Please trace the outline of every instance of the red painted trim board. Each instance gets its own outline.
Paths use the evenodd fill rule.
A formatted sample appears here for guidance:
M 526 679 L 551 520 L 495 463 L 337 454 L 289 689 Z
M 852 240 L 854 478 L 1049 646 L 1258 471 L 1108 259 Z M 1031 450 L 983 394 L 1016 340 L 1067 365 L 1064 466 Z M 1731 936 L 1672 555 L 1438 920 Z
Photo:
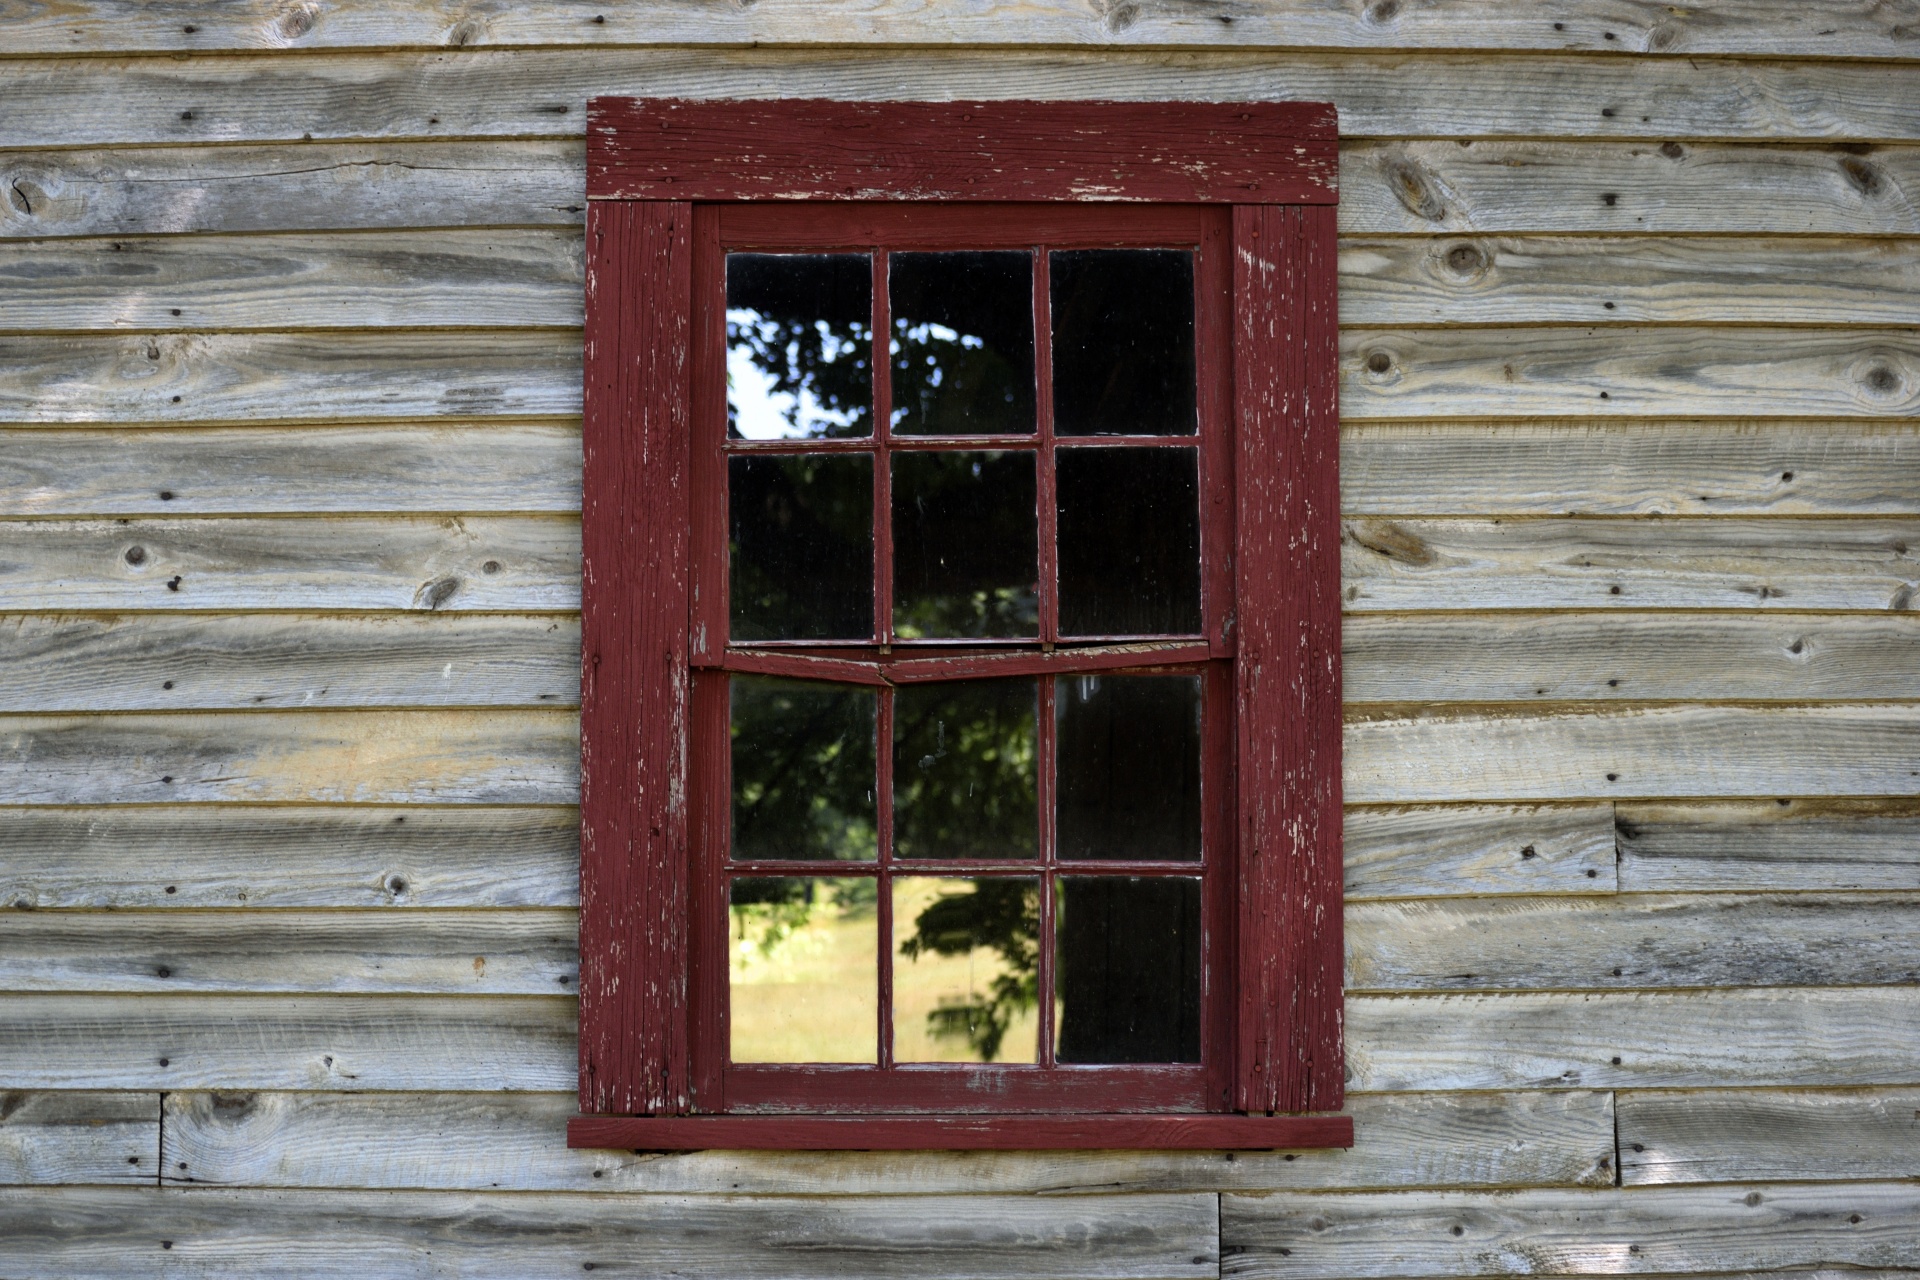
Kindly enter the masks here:
M 1024 1150 L 1119 1149 L 1256 1150 L 1342 1148 L 1353 1146 L 1353 1122 L 1348 1116 L 1239 1116 L 1223 1115 L 1141 1116 L 1093 1114 L 1007 1117 L 981 1116 L 893 1116 L 837 1117 L 814 1116 L 576 1117 L 568 1125 L 568 1147 L 660 1151 L 718 1149 L 852 1150 Z

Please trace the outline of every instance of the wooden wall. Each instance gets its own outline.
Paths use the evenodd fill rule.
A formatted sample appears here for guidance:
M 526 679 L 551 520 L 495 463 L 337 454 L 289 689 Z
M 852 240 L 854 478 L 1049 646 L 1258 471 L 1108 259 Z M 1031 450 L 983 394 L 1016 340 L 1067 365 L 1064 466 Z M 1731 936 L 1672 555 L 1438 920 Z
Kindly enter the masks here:
M 1920 1269 L 1920 61 L 1914 0 L 1731 0 L 1697 9 L 1633 0 L 818 0 L 460 3 L 450 0 L 17 0 L 0 4 L 0 896 L 0 1272 L 10 1277 L 697 1274 L 736 1276 L 1283 1276 L 1316 1279 Z M 1351 1153 L 1259 1155 L 635 1155 L 563 1149 L 574 1071 L 582 108 L 600 92 L 698 95 L 1236 97 L 1330 98 L 1341 107 L 1348 725 Z

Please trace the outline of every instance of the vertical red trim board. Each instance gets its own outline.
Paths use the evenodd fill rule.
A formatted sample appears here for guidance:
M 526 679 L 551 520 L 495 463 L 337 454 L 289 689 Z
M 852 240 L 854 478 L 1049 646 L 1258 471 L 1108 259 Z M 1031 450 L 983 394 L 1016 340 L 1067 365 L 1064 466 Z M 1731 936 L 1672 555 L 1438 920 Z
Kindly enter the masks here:
M 1234 209 L 1234 296 L 1239 328 L 1235 352 L 1238 453 L 1238 625 L 1240 869 L 1240 998 L 1238 1107 L 1254 1113 L 1335 1110 L 1343 1101 L 1342 990 L 1341 726 L 1334 209 L 1251 205 Z
M 681 1113 L 689 1108 L 687 988 L 687 742 L 689 317 L 692 207 L 686 203 L 593 202 L 587 217 L 583 537 L 580 1109 L 605 1114 Z

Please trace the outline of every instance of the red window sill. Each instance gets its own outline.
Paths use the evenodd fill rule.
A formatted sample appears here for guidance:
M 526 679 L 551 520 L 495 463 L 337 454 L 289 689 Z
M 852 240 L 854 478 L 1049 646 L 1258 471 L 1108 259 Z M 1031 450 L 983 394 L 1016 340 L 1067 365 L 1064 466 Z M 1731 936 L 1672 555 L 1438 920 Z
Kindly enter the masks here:
M 683 1151 L 709 1149 L 818 1150 L 1007 1150 L 1130 1149 L 1251 1150 L 1341 1148 L 1353 1146 L 1353 1119 L 1343 1115 L 1142 1115 L 1088 1114 L 1000 1116 L 833 1116 L 739 1115 L 610 1117 L 578 1115 L 568 1123 L 569 1148 L 622 1148 L 640 1151 Z

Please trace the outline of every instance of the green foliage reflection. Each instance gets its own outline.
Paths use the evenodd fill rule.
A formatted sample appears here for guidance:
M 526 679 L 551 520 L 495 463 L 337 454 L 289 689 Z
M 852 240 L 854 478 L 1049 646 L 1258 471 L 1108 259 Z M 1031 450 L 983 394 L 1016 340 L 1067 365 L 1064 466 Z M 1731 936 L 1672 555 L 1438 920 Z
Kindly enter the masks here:
M 964 1040 L 983 1063 L 997 1060 L 1007 1031 L 1016 1018 L 1036 1007 L 1040 907 L 1037 881 L 1024 878 L 974 878 L 971 893 L 942 895 L 917 915 L 911 935 L 901 944 L 900 952 L 911 960 L 925 954 L 962 957 L 982 947 L 997 954 L 1003 966 L 980 999 L 947 1001 L 927 1014 L 930 1032 L 938 1039 Z

